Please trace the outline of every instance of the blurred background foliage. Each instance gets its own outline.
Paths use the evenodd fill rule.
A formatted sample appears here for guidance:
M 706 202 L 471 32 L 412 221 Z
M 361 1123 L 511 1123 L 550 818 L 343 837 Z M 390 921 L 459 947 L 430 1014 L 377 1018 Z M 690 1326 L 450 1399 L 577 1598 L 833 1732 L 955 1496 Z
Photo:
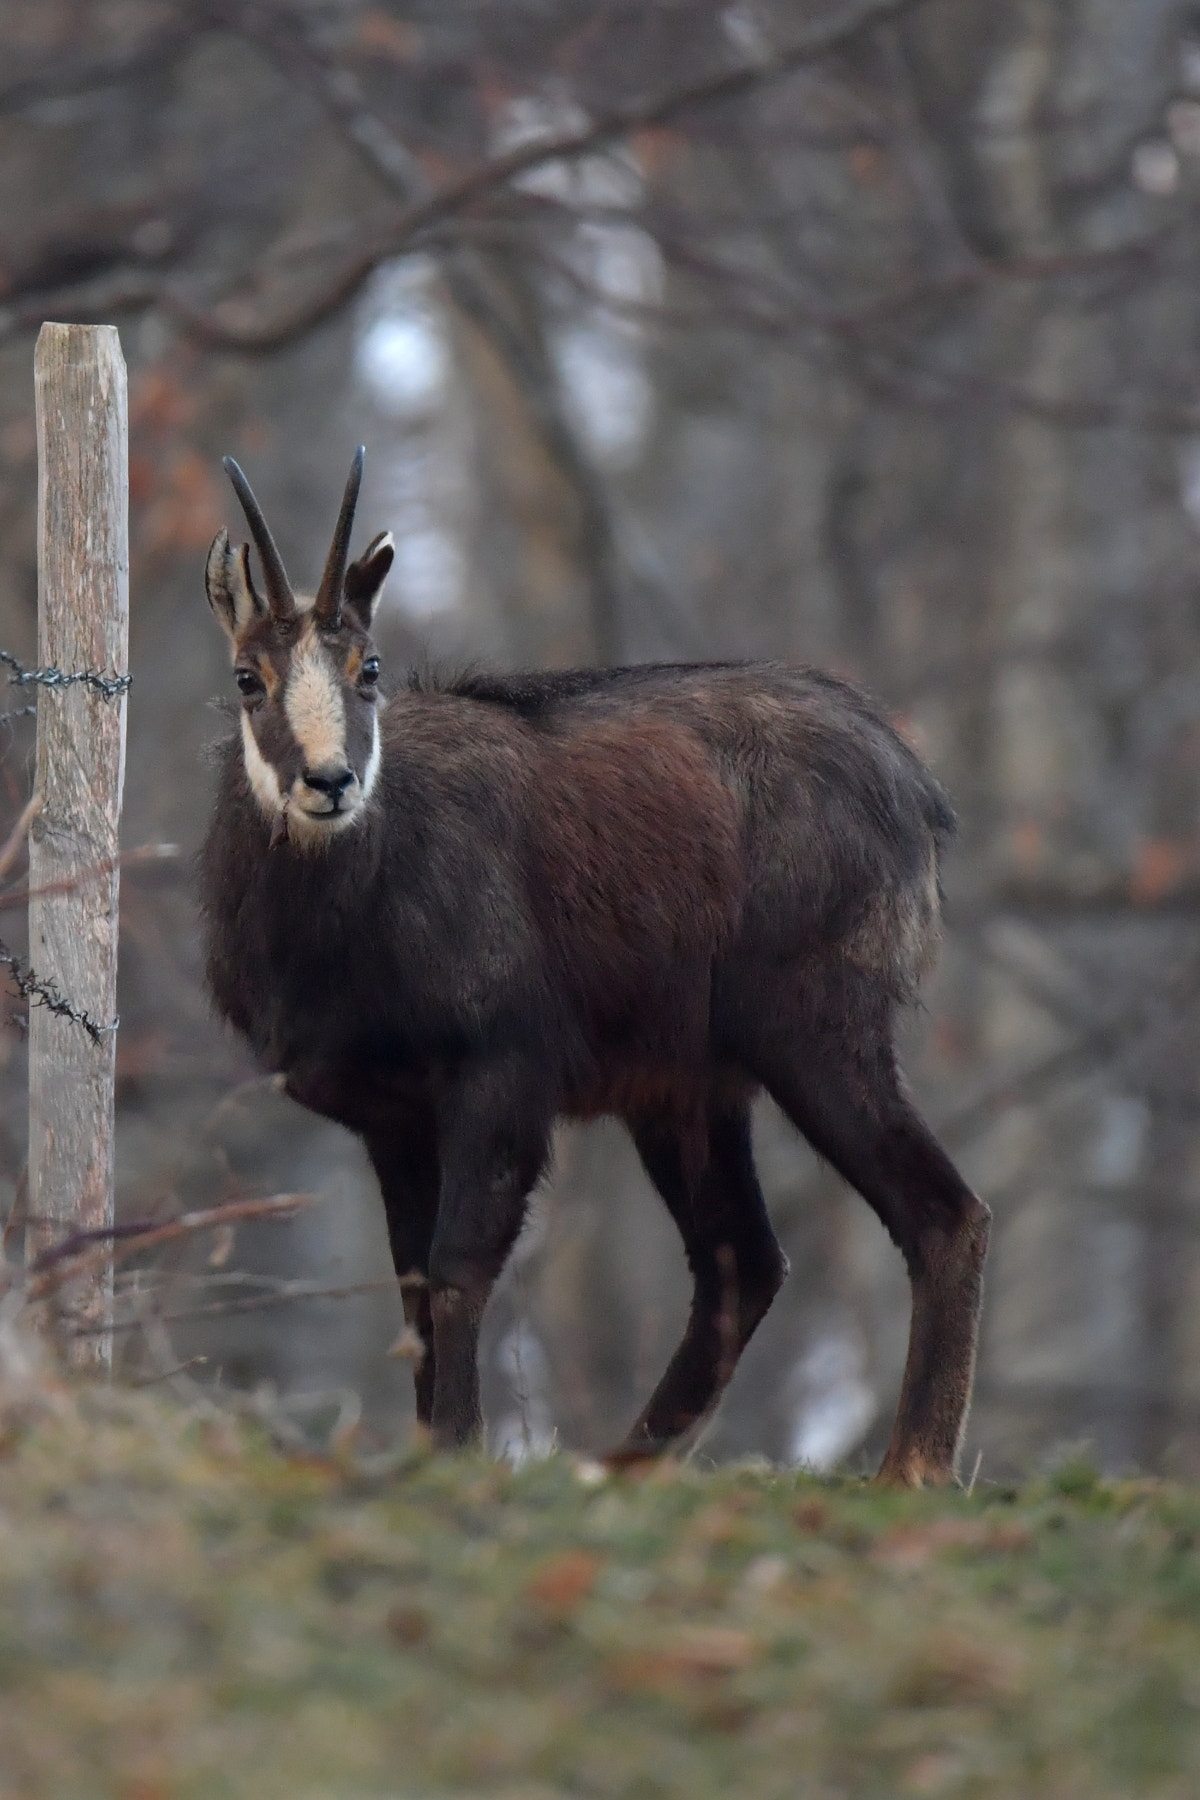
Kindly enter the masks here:
M 589 660 L 784 655 L 850 674 L 880 695 L 953 792 L 962 832 L 947 871 L 947 947 L 906 1054 L 922 1104 L 997 1216 L 970 1461 L 996 1473 L 1085 1437 L 1108 1467 L 1200 1467 L 1200 9 L 1181 0 L 733 0 L 42 0 L 0 5 L 0 644 L 31 661 L 35 644 L 33 337 L 43 318 L 118 322 L 131 375 L 132 674 L 125 844 L 178 844 L 176 859 L 132 860 L 123 882 L 118 1207 L 126 1220 L 281 1189 L 321 1195 L 300 1217 L 122 1277 L 122 1357 L 139 1376 L 204 1356 L 200 1378 L 273 1386 L 299 1412 L 335 1403 L 382 1442 L 408 1429 L 408 1369 L 384 1355 L 399 1325 L 380 1212 L 356 1144 L 285 1102 L 213 1024 L 201 986 L 191 864 L 209 802 L 205 749 L 225 728 L 205 703 L 232 683 L 202 592 L 203 551 L 232 510 L 218 457 L 243 460 L 298 580 L 319 569 L 353 443 L 370 449 L 361 526 L 398 533 L 380 635 L 393 682 L 415 661 L 561 666 Z M 617 1130 L 568 1130 L 488 1323 L 485 1390 L 494 1444 L 518 1455 L 552 1441 L 601 1448 L 633 1415 L 680 1330 L 688 1289 L 674 1232 Z M 758 1122 L 763 1176 L 793 1271 L 707 1438 L 706 1452 L 854 1466 L 878 1454 L 898 1386 L 908 1302 L 901 1262 L 870 1214 L 766 1108 Z M 23 1208 L 24 1047 L 15 998 L 1 1037 L 0 1197 L 16 1256 Z M 8 719 L 0 784 L 9 823 L 29 794 L 31 726 Z M 4 935 L 19 941 L 21 868 L 1 896 Z

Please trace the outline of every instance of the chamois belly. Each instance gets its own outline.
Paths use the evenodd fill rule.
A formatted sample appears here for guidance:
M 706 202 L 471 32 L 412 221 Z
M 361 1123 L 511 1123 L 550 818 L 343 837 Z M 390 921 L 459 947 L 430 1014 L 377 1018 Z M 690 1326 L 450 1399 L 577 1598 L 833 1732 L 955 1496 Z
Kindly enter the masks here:
M 429 1108 L 435 1096 L 434 1070 L 383 1064 L 376 1059 L 350 1052 L 340 1057 L 296 1057 L 282 1069 L 285 1091 L 299 1104 L 359 1134 L 376 1133 L 402 1123 L 412 1112 Z
M 629 1061 L 599 1069 L 570 1086 L 563 1108 L 564 1116 L 586 1122 L 609 1114 L 634 1123 L 640 1120 L 671 1117 L 683 1124 L 703 1116 L 713 1107 L 730 1106 L 750 1099 L 757 1088 L 752 1078 L 737 1068 L 714 1064 L 691 1066 Z

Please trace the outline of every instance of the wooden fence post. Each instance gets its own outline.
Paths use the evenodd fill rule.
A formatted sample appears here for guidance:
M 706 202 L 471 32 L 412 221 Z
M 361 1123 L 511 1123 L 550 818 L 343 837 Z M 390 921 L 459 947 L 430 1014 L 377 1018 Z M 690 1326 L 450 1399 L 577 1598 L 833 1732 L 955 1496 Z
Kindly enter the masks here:
M 115 1020 L 118 923 L 118 830 L 124 772 L 125 702 L 123 693 L 106 693 L 92 682 L 38 688 L 36 783 L 43 805 L 31 828 L 29 886 L 60 889 L 29 901 L 29 946 L 31 966 L 99 1030 L 31 1004 L 29 1033 L 29 1218 L 26 1237 L 27 1262 L 77 1231 L 113 1225 Z M 69 675 L 86 671 L 111 675 L 128 669 L 127 376 L 116 328 L 46 323 L 39 333 L 34 357 L 38 460 L 39 663 Z M 94 1328 L 87 1335 L 66 1337 L 66 1353 L 76 1367 L 107 1368 L 112 1361 L 111 1322 L 112 1271 L 110 1258 L 64 1290 L 63 1303 L 71 1318 Z

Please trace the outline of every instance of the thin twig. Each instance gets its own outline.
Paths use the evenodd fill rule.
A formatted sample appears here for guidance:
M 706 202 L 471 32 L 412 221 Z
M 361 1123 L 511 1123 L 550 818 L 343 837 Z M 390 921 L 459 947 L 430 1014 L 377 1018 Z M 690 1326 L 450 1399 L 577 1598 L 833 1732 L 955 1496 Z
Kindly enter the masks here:
M 315 1201 L 315 1195 L 295 1193 L 235 1202 L 190 1212 L 164 1222 L 142 1221 L 75 1232 L 40 1255 L 27 1272 L 25 1292 L 30 1300 L 39 1299 L 76 1276 L 93 1261 L 127 1255 L 249 1219 L 286 1218 Z
M 130 1379 L 128 1385 L 135 1389 L 140 1389 L 188 1372 L 193 1368 L 206 1365 L 209 1359 L 206 1355 L 198 1354 L 190 1357 L 170 1368 L 156 1370 L 152 1375 Z
M 0 849 L 0 881 L 5 877 L 20 851 L 33 820 L 40 814 L 45 798 L 39 789 L 29 799 Z
M 396 1282 L 391 1277 L 377 1280 L 337 1285 L 321 1285 L 298 1280 L 282 1284 L 274 1290 L 188 1308 L 160 1315 L 164 1324 L 193 1323 L 212 1318 L 266 1310 L 317 1300 L 340 1300 L 396 1291 Z M 132 1320 L 117 1321 L 110 1327 L 84 1323 L 75 1326 L 76 1335 L 93 1335 L 106 1328 L 120 1333 L 140 1328 L 141 1316 Z M 116 1297 L 144 1301 L 148 1298 L 145 1290 Z
M 11 909 L 26 904 L 29 900 L 49 897 L 74 891 L 91 879 L 107 875 L 119 868 L 124 870 L 152 863 L 173 860 L 181 855 L 180 846 L 168 843 L 148 843 L 89 866 L 70 878 L 33 888 L 27 887 L 0 894 L 0 910 Z M 0 877 L 5 870 L 0 860 Z

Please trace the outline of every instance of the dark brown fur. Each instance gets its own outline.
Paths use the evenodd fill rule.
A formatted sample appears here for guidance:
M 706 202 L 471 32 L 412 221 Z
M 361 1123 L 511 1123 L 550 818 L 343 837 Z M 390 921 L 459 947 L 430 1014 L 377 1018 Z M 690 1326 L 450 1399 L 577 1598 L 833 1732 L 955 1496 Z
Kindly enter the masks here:
M 227 749 L 201 869 L 210 979 L 218 1006 L 298 1100 L 362 1135 L 379 1176 L 407 1316 L 425 1345 L 417 1382 L 419 1415 L 442 1445 L 465 1443 L 479 1428 L 475 1343 L 483 1307 L 520 1226 L 557 1117 L 621 1116 L 679 1227 L 696 1285 L 688 1332 L 621 1452 L 646 1455 L 691 1430 L 709 1412 L 786 1272 L 752 1168 L 748 1104 L 762 1086 L 876 1210 L 906 1257 L 915 1295 L 909 1358 L 884 1478 L 908 1484 L 952 1475 L 970 1388 L 988 1218 L 913 1109 L 894 1064 L 893 1029 L 937 943 L 937 856 L 952 823 L 944 798 L 916 757 L 860 693 L 830 677 L 780 664 L 659 666 L 409 684 L 383 709 L 380 779 L 359 817 L 322 847 L 269 844 L 236 740 Z M 367 614 L 353 622 L 357 658 L 370 654 Z

